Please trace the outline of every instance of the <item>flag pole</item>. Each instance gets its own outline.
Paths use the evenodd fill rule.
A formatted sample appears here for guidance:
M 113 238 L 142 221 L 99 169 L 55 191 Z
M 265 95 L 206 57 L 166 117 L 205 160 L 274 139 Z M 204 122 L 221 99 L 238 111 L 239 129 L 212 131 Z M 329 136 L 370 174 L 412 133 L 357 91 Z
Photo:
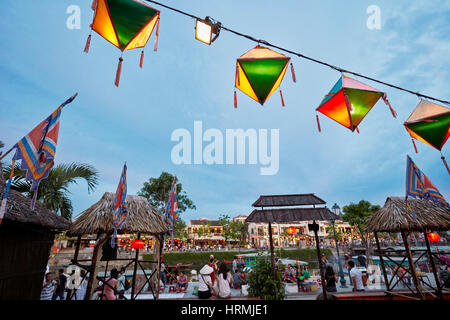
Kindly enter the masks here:
M 0 160 L 1 160 L 9 154 L 14 148 L 15 147 L 13 147 L 9 149 L 5 154 L 1 155 L 0 156 Z

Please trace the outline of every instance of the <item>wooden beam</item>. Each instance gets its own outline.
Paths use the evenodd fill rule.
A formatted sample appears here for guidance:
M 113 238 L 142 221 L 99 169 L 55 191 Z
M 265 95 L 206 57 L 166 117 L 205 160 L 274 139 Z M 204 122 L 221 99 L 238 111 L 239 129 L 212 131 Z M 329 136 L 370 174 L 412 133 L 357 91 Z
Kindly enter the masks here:
M 424 300 L 424 295 L 423 295 L 420 282 L 417 276 L 417 274 L 415 266 L 410 249 L 407 233 L 403 230 L 402 229 L 401 233 L 403 241 L 406 251 L 409 263 L 411 269 L 411 273 L 413 280 L 415 286 L 418 294 L 421 300 Z
M 436 283 L 436 287 L 438 295 L 441 301 L 442 299 L 443 301 L 443 295 L 439 280 L 436 267 L 434 262 L 433 255 L 431 251 L 430 245 L 429 241 L 427 237 L 427 233 L 425 232 L 424 232 L 424 237 L 430 262 L 432 269 L 434 277 Z
M 388 291 L 390 291 L 389 285 L 389 281 L 387 275 L 386 269 L 384 263 L 383 255 L 381 251 L 381 247 L 379 241 L 377 232 L 374 232 L 374 234 L 378 251 L 379 251 L 380 262 L 382 270 L 385 283 L 387 292 Z
M 91 265 L 89 273 L 89 278 L 84 299 L 85 300 L 90 300 L 92 293 L 93 283 L 97 284 L 98 282 L 96 278 L 97 270 L 98 270 L 97 265 L 98 256 L 100 252 L 100 250 L 107 239 L 108 239 L 107 234 L 103 233 L 102 235 L 101 233 L 97 239 L 97 242 L 95 246 L 93 251 Z
M 272 271 L 274 280 L 276 280 L 276 274 L 274 258 L 274 249 L 273 245 L 272 230 L 271 223 L 270 221 L 268 225 L 269 231 L 269 237 L 270 247 L 271 257 Z
M 135 291 L 136 281 L 137 267 L 139 259 L 139 249 L 136 249 L 136 253 L 135 257 L 133 273 L 131 292 L 131 300 L 133 300 L 135 299 L 134 295 Z M 139 232 L 137 238 L 139 241 L 140 237 L 140 233 Z

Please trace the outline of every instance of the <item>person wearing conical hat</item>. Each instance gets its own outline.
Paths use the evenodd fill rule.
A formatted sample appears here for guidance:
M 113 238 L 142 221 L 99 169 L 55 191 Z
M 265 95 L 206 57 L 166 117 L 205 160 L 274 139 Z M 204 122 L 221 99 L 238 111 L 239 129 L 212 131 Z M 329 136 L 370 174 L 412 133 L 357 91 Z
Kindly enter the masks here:
M 213 273 L 214 269 L 208 265 L 205 265 L 200 271 L 199 283 L 198 296 L 201 299 L 207 299 L 211 297 L 213 288 L 213 284 L 211 278 L 211 274 Z

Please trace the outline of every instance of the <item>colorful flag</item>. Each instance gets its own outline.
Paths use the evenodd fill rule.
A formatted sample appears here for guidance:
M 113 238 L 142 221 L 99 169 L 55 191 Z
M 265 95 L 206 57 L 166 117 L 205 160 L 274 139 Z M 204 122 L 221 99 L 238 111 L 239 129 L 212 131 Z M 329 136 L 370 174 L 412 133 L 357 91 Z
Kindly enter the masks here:
M 116 191 L 112 208 L 113 212 L 113 223 L 114 233 L 111 240 L 111 246 L 116 247 L 115 239 L 117 235 L 117 230 L 120 229 L 125 222 L 127 217 L 128 212 L 126 199 L 127 193 L 127 182 L 126 173 L 127 167 L 125 162 L 122 172 L 118 187 Z
M 26 171 L 26 180 L 31 181 L 32 185 L 29 191 L 34 193 L 30 209 L 34 210 L 35 203 L 37 199 L 38 189 L 40 181 L 48 177 L 50 169 L 53 168 L 58 138 L 61 112 L 64 106 L 72 102 L 78 94 L 76 93 L 63 103 L 48 117 L 44 120 L 10 149 L 2 158 L 15 149 L 16 152 L 13 158 L 13 162 L 11 174 L 0 209 L 0 217 L 1 219 L 6 211 L 6 201 L 12 180 L 14 169 L 15 160 L 21 160 L 21 170 Z
M 419 169 L 409 156 L 407 156 L 406 183 L 406 195 L 405 199 L 407 200 L 408 196 L 432 201 L 436 203 L 444 206 L 449 207 L 449 205 L 439 191 L 433 184 L 425 174 L 421 171 Z
M 177 198 L 176 183 L 176 177 L 174 177 L 171 189 L 169 193 L 169 196 L 166 208 L 166 219 L 169 225 L 169 229 L 172 237 L 172 245 L 173 243 L 173 232 L 174 224 L 178 218 L 179 217 L 178 210 Z

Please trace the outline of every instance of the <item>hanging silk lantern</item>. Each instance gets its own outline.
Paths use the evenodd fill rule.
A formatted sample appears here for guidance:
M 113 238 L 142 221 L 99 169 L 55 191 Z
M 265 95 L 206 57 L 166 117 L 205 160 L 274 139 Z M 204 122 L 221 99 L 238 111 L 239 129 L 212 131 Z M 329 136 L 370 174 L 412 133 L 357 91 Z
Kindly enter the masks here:
M 287 228 L 286 231 L 289 235 L 292 235 L 296 233 L 296 231 L 297 231 L 295 227 L 291 226 Z
M 317 111 L 332 119 L 352 131 L 355 131 L 360 123 L 380 98 L 383 98 L 384 102 L 388 105 L 394 117 L 397 115 L 390 105 L 386 97 L 386 94 L 361 82 L 343 75 L 341 77 L 330 91 L 324 98 L 316 110 Z M 318 127 L 320 128 L 320 124 L 317 116 Z
M 237 59 L 236 68 L 236 72 L 235 87 L 256 101 L 263 105 L 266 101 L 280 85 L 283 79 L 289 64 L 290 58 L 267 48 L 258 45 L 244 54 Z M 284 107 L 284 100 L 280 89 L 281 102 Z M 295 76 L 291 63 L 291 70 L 294 82 Z M 236 91 L 235 93 L 235 107 L 237 107 Z
M 95 15 L 91 25 L 91 29 L 98 33 L 104 38 L 123 52 L 130 49 L 144 48 L 156 25 L 156 33 L 154 51 L 156 51 L 159 31 L 160 12 L 144 3 L 138 0 L 94 0 L 92 7 L 95 8 Z M 119 85 L 121 71 L 123 58 L 120 56 L 116 76 L 116 86 Z M 84 51 L 87 53 L 90 47 L 91 35 L 89 35 Z M 139 64 L 142 69 L 144 55 L 144 51 L 142 50 Z
M 404 125 L 411 137 L 416 153 L 418 153 L 414 140 L 415 139 L 425 143 L 441 151 L 446 142 L 450 136 L 450 108 L 433 103 L 422 99 L 408 118 L 404 123 Z M 450 174 L 450 171 L 443 155 L 442 160 Z
M 144 244 L 145 243 L 141 240 L 137 239 L 137 240 L 132 241 L 131 246 L 133 249 L 138 250 L 143 248 Z
M 429 241 L 434 242 L 438 242 L 440 239 L 440 235 L 438 233 L 432 232 L 431 233 L 427 233 L 427 237 Z

